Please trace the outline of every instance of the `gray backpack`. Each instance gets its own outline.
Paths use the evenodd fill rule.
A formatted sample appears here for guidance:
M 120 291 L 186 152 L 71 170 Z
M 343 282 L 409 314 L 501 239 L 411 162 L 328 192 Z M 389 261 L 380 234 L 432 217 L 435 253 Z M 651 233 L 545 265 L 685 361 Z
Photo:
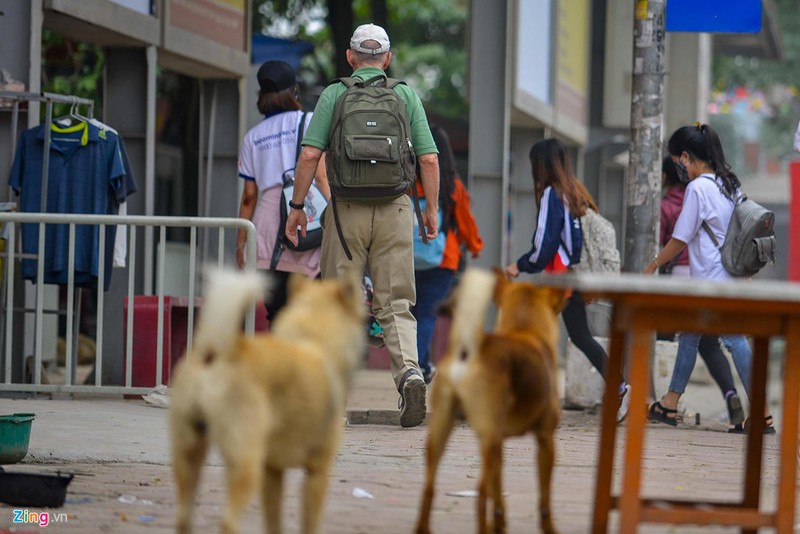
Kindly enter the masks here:
M 619 274 L 621 265 L 619 251 L 616 244 L 616 232 L 612 223 L 604 217 L 590 208 L 587 208 L 586 213 L 580 218 L 583 237 L 583 245 L 580 262 L 570 266 L 574 272 L 589 272 L 611 274 Z
M 734 199 L 715 180 L 708 176 L 703 176 L 715 183 L 726 198 L 734 203 L 734 207 L 724 241 L 721 246 L 707 223 L 703 221 L 702 226 L 721 253 L 723 267 L 732 275 L 736 277 L 747 277 L 752 276 L 759 272 L 766 264 L 775 262 L 776 242 L 774 231 L 775 214 L 744 195 Z

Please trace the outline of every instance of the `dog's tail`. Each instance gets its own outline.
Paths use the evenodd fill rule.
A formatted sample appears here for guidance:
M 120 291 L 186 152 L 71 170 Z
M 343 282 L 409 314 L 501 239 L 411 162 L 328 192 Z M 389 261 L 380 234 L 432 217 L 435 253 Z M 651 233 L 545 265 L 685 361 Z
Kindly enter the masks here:
M 450 333 L 450 347 L 452 352 L 458 360 L 467 360 L 477 353 L 479 344 L 483 338 L 487 312 L 494 295 L 496 283 L 496 277 L 490 272 L 476 268 L 469 268 L 460 280 L 453 310 L 453 320 Z
M 225 357 L 235 350 L 237 339 L 241 334 L 243 321 L 246 313 L 258 300 L 263 298 L 267 287 L 267 281 L 263 275 L 254 271 L 250 272 L 218 269 L 206 269 L 205 276 L 204 301 L 194 340 L 193 354 L 208 362 L 220 357 Z

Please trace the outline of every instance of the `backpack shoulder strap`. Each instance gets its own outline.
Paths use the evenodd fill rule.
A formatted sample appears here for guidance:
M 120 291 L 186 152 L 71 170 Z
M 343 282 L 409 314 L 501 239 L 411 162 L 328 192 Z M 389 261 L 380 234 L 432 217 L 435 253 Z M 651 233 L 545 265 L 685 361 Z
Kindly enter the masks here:
M 710 227 L 707 222 L 708 221 L 703 220 L 702 225 L 702 227 L 706 232 L 711 239 L 715 247 L 717 248 L 721 247 L 718 240 L 712 231 Z
M 707 175 L 704 174 L 700 176 L 713 182 L 724 196 L 730 201 L 736 205 L 742 201 L 737 198 L 734 198 L 726 191 L 724 187 L 719 184 L 715 179 Z M 740 194 L 738 198 L 746 198 L 745 194 Z
M 700 176 L 713 182 L 724 196 L 736 206 L 737 204 L 737 200 L 732 198 L 724 188 L 713 178 L 704 174 Z M 711 239 L 715 247 L 719 249 L 720 245 L 719 241 L 714 234 L 707 222 L 708 221 L 703 220 L 702 227 Z
M 295 165 L 296 165 L 300 155 L 302 148 L 301 142 L 304 134 L 305 124 L 307 113 L 306 111 L 302 111 L 301 118 L 298 127 L 296 135 L 296 146 Z
M 413 184 L 411 188 L 412 190 L 412 201 L 414 209 L 418 224 L 419 230 L 421 233 L 422 242 L 426 244 L 428 243 L 428 241 L 423 220 L 416 184 Z
M 388 87 L 388 77 L 384 74 L 379 74 L 367 79 L 362 81 L 358 80 L 357 83 L 360 87 L 366 87 L 374 85 L 374 84 L 382 82 L 381 84 Z
M 360 80 L 356 78 L 352 77 L 341 77 L 332 80 L 328 85 L 332 85 L 338 83 L 345 84 L 346 88 L 350 88 L 360 82 Z
M 398 85 L 407 85 L 405 81 L 392 78 L 387 78 L 387 88 L 392 89 L 393 89 Z

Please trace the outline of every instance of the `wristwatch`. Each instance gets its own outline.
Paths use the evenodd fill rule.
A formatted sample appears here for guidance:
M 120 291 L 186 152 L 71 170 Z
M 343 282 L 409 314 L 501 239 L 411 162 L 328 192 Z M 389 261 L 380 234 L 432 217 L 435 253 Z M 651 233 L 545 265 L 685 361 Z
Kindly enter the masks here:
M 298 210 L 303 210 L 305 206 L 304 202 L 298 204 L 293 202 L 291 199 L 288 204 L 290 208 Z

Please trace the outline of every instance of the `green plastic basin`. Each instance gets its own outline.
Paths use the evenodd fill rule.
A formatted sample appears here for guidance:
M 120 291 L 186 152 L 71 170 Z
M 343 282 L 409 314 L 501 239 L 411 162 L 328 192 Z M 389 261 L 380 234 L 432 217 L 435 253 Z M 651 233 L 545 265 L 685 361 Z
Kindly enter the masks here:
M 18 462 L 24 458 L 28 451 L 32 423 L 36 414 L 28 413 L 17 413 L 9 415 L 0 415 L 0 464 L 8 464 Z

